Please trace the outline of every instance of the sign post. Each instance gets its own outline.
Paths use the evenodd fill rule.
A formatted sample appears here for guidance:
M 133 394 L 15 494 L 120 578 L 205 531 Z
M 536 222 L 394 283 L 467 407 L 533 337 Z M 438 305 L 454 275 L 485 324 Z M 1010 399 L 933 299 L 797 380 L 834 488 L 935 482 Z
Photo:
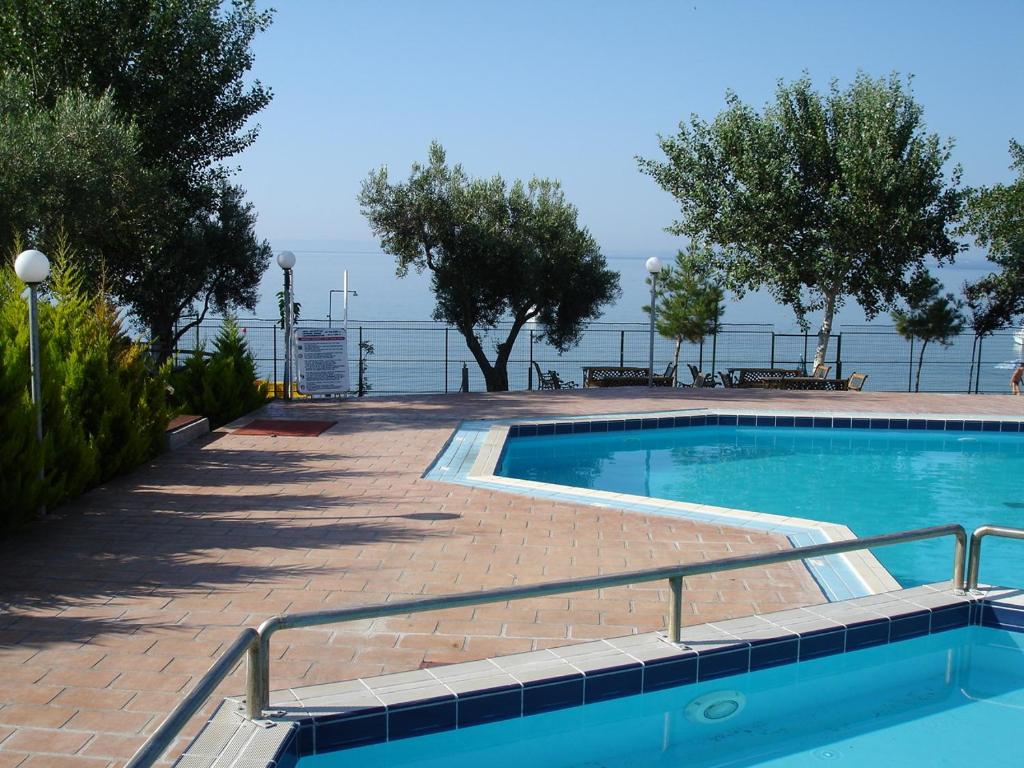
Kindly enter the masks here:
M 294 345 L 298 376 L 298 391 L 305 395 L 334 395 L 346 393 L 351 390 L 348 363 L 347 332 L 345 328 L 332 327 L 330 328 L 297 328 L 294 332 Z

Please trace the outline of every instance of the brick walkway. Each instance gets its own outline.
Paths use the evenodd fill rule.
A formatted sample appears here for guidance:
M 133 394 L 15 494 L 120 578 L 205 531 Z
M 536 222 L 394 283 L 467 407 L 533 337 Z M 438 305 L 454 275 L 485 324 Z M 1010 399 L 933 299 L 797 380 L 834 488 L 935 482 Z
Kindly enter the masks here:
M 789 546 L 780 538 L 710 525 L 591 507 L 578 507 L 423 480 L 420 476 L 460 419 L 663 410 L 709 404 L 780 408 L 1021 415 L 1024 401 L 1010 397 L 739 391 L 634 390 L 439 396 L 326 404 L 271 405 L 263 415 L 340 420 L 320 438 L 242 437 L 222 431 L 83 497 L 30 532 L 2 546 L 0 640 L 0 766 L 121 765 L 238 631 L 276 613 L 375 602 L 642 568 Z M 664 626 L 666 588 L 652 585 L 616 590 L 281 633 L 275 640 L 272 687 L 325 682 L 656 629 Z M 694 623 L 822 601 L 820 594 L 801 566 L 782 566 L 688 580 L 685 609 Z M 242 686 L 241 669 L 222 688 L 236 694 Z

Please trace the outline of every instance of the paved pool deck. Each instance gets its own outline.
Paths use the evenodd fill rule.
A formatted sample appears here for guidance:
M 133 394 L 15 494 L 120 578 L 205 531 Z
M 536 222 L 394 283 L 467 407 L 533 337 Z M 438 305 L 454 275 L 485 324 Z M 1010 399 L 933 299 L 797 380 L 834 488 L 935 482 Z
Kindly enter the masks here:
M 652 567 L 788 547 L 786 538 L 723 526 L 425 480 L 422 475 L 462 420 L 594 415 L 711 407 L 1004 417 L 1024 416 L 1024 397 L 741 390 L 659 390 L 631 389 L 381 398 L 331 403 L 270 404 L 261 417 L 338 420 L 320 437 L 240 436 L 226 428 L 93 491 L 0 548 L 0 766 L 110 766 L 123 764 L 239 630 L 278 613 L 355 605 Z M 272 688 L 299 687 L 657 630 L 665 625 L 666 585 L 642 586 L 281 633 L 275 638 Z M 823 596 L 802 566 L 794 564 L 688 579 L 683 616 L 695 624 L 819 603 Z M 243 669 L 222 685 L 224 695 L 241 692 Z M 197 718 L 176 747 L 176 755 L 201 723 Z

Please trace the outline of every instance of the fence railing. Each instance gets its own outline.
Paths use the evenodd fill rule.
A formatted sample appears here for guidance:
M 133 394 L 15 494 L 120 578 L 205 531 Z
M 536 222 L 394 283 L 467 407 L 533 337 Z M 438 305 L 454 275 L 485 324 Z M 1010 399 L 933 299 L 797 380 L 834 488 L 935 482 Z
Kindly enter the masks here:
M 256 631 L 246 629 L 130 760 L 125 768 L 148 768 L 158 760 L 190 717 L 197 712 L 219 683 L 227 676 L 243 655 L 247 655 L 246 712 L 249 719 L 260 719 L 269 707 L 271 659 L 270 648 L 271 636 L 282 630 L 524 599 L 667 580 L 670 590 L 668 625 L 668 641 L 678 643 L 681 638 L 683 578 L 751 567 L 763 566 L 949 536 L 955 537 L 951 584 L 955 590 L 963 590 L 967 544 L 966 531 L 961 525 L 951 524 L 789 549 L 617 574 L 572 579 L 539 584 L 425 598 L 352 608 L 279 615 L 264 621 Z
M 350 371 L 354 395 L 447 393 L 461 390 L 464 365 L 470 391 L 486 390 L 483 378 L 459 331 L 442 323 L 407 321 L 350 321 Z M 562 354 L 545 342 L 541 329 L 526 327 L 518 334 L 508 361 L 510 390 L 535 389 L 534 362 L 544 371 L 555 370 L 561 380 L 581 382 L 584 366 L 648 366 L 649 330 L 644 323 L 591 323 L 577 345 Z M 933 342 L 926 347 L 920 378 L 921 392 L 1009 392 L 1007 363 L 1021 355 L 1018 335 L 1010 328 L 977 341 L 970 333 L 955 337 L 947 347 Z M 685 373 L 687 362 L 707 372 L 744 367 L 811 368 L 816 344 L 815 333 L 778 333 L 769 325 L 727 325 L 700 344 L 682 343 L 679 354 L 680 368 Z M 831 337 L 825 359 L 836 378 L 856 372 L 868 374 L 868 389 L 879 391 L 914 391 L 922 343 L 906 340 L 890 328 L 870 327 L 845 329 Z M 285 347 L 282 329 L 275 320 L 243 319 L 238 321 L 256 361 L 261 378 L 281 382 Z M 210 318 L 189 331 L 179 342 L 179 348 L 211 347 L 222 321 Z M 505 341 L 509 329 L 506 323 L 476 331 L 484 349 L 493 360 L 497 344 Z M 660 373 L 675 361 L 675 341 L 655 336 L 655 373 Z M 327 320 L 301 320 L 300 326 L 325 327 Z M 680 382 L 689 383 L 689 374 L 681 373 Z

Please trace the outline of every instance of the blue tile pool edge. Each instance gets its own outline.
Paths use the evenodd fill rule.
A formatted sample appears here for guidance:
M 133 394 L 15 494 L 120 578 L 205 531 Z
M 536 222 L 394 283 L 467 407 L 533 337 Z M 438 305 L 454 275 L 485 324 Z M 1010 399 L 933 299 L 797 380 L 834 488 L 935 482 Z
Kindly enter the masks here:
M 368 679 L 275 692 L 271 705 L 278 708 L 265 721 L 246 721 L 241 700 L 227 698 L 175 765 L 190 768 L 216 764 L 292 768 L 301 757 L 529 715 L 715 679 L 867 648 L 968 626 L 983 626 L 1024 633 L 1024 590 L 984 587 L 975 594 L 957 595 L 944 583 L 816 606 L 683 628 L 682 643 L 671 644 L 659 633 L 650 633 Z M 388 705 L 373 691 L 394 693 L 404 682 L 410 695 Z M 448 688 L 446 697 L 431 692 L 425 701 L 415 697 L 428 684 Z

